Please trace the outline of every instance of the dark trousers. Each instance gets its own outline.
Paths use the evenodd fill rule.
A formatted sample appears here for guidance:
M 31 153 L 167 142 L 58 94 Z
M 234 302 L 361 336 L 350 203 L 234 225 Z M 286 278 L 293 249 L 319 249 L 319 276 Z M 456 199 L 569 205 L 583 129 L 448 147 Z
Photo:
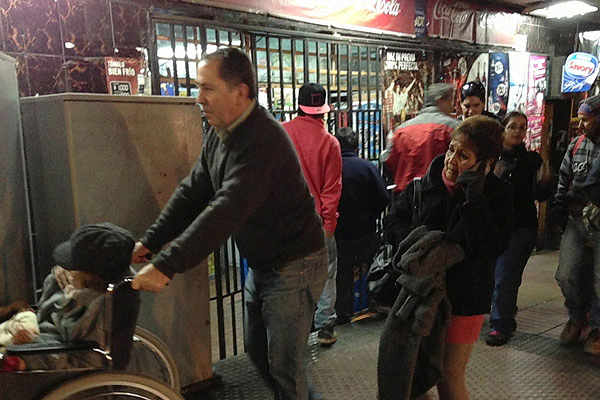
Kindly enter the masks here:
M 354 298 L 355 276 L 361 277 L 368 269 L 379 246 L 379 240 L 375 232 L 365 237 L 356 239 L 345 240 L 337 238 L 338 264 L 338 269 L 336 282 L 337 288 L 337 298 L 335 307 L 338 318 L 338 321 L 349 321 L 352 317 L 354 313 Z

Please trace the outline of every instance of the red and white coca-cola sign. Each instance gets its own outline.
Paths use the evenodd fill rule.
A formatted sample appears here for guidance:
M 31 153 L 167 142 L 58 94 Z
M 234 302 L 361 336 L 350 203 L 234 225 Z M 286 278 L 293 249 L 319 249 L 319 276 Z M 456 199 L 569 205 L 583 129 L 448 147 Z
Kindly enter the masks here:
M 427 6 L 428 36 L 470 42 L 475 42 L 475 37 L 476 9 L 473 3 L 469 3 L 461 1 L 437 0 L 427 0 Z
M 184 0 L 188 2 L 224 7 L 253 12 L 263 12 L 279 16 L 295 19 L 308 20 L 312 22 L 336 25 L 343 27 L 351 27 L 377 29 L 390 32 L 414 35 L 415 0 L 347 0 L 343 2 L 316 0 L 222 0 L 218 1 L 204 0 Z
M 401 9 L 401 4 L 396 0 L 371 0 L 365 3 L 368 5 L 366 9 L 379 13 L 394 16 L 399 16 Z

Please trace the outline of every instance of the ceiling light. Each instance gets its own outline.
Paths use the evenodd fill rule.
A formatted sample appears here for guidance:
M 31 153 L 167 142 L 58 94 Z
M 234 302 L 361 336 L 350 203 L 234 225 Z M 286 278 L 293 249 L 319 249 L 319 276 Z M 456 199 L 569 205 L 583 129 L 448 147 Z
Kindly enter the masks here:
M 75 46 L 75 44 L 69 41 L 68 41 L 64 43 L 64 47 L 67 49 L 73 49 Z
M 597 11 L 598 7 L 589 5 L 581 1 L 568 1 L 564 2 L 556 3 L 543 8 L 538 8 L 531 11 L 528 14 L 546 18 L 571 18 L 575 16 L 587 14 L 588 13 Z
M 600 31 L 587 31 L 582 33 L 583 38 L 590 41 L 595 41 L 600 40 Z

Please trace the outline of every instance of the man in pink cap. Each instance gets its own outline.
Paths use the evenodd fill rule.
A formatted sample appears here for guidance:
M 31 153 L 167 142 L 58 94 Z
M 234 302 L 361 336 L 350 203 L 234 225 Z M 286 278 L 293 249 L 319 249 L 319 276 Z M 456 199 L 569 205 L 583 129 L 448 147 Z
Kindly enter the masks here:
M 297 152 L 306 181 L 315 200 L 316 209 L 322 220 L 328 252 L 328 274 L 324 289 L 318 302 L 314 318 L 314 325 L 318 332 L 318 340 L 323 345 L 332 345 L 338 339 L 333 329 L 337 318 L 335 310 L 336 294 L 337 252 L 334 234 L 338 215 L 337 208 L 341 194 L 342 182 L 342 165 L 340 145 L 333 135 L 325 129 L 324 114 L 331 110 L 326 101 L 326 91 L 321 85 L 313 83 L 306 83 L 300 88 L 298 98 L 299 108 L 297 117 L 290 121 L 282 124 L 291 139 Z
M 556 274 L 556 279 L 565 299 L 565 305 L 569 314 L 569 320 L 560 335 L 561 345 L 569 345 L 578 343 L 582 332 L 587 322 L 588 311 L 591 330 L 584 346 L 584 352 L 600 356 L 600 232 L 589 232 L 583 222 L 583 210 L 590 200 L 584 189 L 585 183 L 591 169 L 600 156 L 600 96 L 593 96 L 582 101 L 578 110 L 579 125 L 578 130 L 579 136 L 573 139 L 568 147 L 560 167 L 558 185 L 551 213 L 556 224 L 564 227 L 560 247 L 559 265 Z

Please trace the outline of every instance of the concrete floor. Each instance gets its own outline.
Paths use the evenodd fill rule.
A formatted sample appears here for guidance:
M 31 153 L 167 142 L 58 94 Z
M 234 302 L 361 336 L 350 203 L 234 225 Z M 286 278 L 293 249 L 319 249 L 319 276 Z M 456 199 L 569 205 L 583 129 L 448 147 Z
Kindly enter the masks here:
M 562 302 L 562 296 L 554 278 L 558 257 L 557 251 L 532 255 L 525 272 L 518 300 L 517 333 L 507 345 L 500 347 L 488 347 L 483 340 L 488 329 L 487 320 L 479 341 L 475 346 L 468 371 L 467 383 L 473 400 L 490 400 L 527 399 L 600 400 L 600 358 L 583 354 L 581 344 L 571 347 L 561 347 L 558 343 L 558 336 L 567 318 Z M 326 400 L 376 399 L 376 365 L 379 335 L 384 322 L 371 319 L 364 319 L 337 328 L 339 341 L 330 348 L 319 347 L 314 334 L 310 336 L 308 349 L 310 360 L 309 367 L 317 389 Z M 222 385 L 208 392 L 194 396 L 189 399 L 272 399 L 272 394 L 262 381 L 244 353 L 215 363 L 214 372 L 222 378 Z

